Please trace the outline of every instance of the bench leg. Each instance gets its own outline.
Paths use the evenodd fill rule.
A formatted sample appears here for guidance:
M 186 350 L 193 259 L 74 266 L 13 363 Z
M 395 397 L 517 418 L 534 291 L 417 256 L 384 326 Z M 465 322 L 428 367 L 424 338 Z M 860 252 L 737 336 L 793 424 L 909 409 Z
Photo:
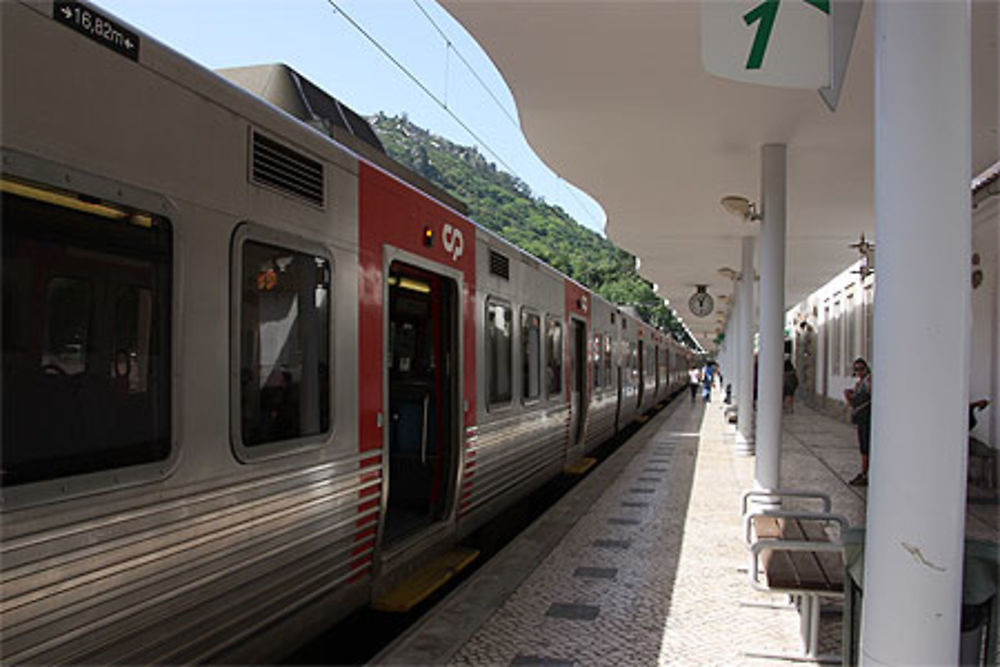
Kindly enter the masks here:
M 806 649 L 808 657 L 814 657 L 818 656 L 819 648 L 819 631 L 820 609 L 820 600 L 818 596 L 812 595 L 805 595 L 805 601 L 808 606 L 807 613 L 802 616 L 808 621 L 808 630 L 806 638 Z
M 795 662 L 804 662 L 826 664 L 841 664 L 841 657 L 837 655 L 819 654 L 819 627 L 821 603 L 821 596 L 807 593 L 801 594 L 790 594 L 792 605 L 799 611 L 800 633 L 805 651 L 804 655 L 785 655 L 751 652 L 743 653 L 748 657 Z

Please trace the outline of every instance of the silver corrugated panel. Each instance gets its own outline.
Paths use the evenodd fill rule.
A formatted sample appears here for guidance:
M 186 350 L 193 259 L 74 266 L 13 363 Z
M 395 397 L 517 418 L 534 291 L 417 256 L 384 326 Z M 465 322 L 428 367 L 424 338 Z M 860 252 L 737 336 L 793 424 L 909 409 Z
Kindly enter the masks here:
M 4 563 L 1 614 L 3 662 L 94 663 L 184 662 L 209 658 L 248 633 L 259 631 L 277 614 L 288 614 L 290 603 L 300 605 L 368 568 L 375 535 L 362 536 L 376 525 L 378 508 L 360 511 L 360 504 L 378 498 L 381 479 L 361 483 L 363 473 L 378 472 L 378 466 L 360 469 L 356 457 L 349 462 L 319 466 L 229 486 L 10 540 L 2 545 Z M 366 488 L 374 495 L 360 496 Z
M 544 473 L 547 467 L 564 463 L 569 411 L 566 406 L 527 415 L 523 414 L 481 425 L 475 443 L 470 445 L 471 459 L 475 461 L 474 472 L 463 481 L 463 516 L 511 489 Z
M 617 405 L 617 393 L 609 393 L 602 396 L 597 396 L 589 408 L 589 414 L 585 449 L 589 451 L 614 436 L 615 420 Z

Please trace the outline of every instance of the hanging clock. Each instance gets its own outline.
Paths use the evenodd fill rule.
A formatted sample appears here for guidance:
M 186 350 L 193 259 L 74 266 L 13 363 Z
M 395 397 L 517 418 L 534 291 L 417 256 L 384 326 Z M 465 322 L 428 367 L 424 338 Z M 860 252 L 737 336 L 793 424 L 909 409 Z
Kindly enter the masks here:
M 707 285 L 697 285 L 697 291 L 689 298 L 689 308 L 693 315 L 697 317 L 705 317 L 712 313 L 714 308 L 714 300 L 712 296 L 707 293 Z

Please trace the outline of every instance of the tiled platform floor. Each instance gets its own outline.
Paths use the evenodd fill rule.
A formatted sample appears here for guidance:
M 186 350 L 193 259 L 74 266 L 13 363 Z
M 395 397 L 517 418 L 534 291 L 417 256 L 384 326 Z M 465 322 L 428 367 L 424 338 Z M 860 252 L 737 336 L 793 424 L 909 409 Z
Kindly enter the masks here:
M 741 491 L 752 487 L 754 459 L 733 456 L 732 427 L 724 422 L 721 403 L 690 403 L 684 395 L 653 420 L 564 499 L 441 604 L 428 617 L 375 660 L 382 664 L 543 665 L 765 664 L 747 653 L 794 654 L 801 652 L 797 615 L 780 596 L 754 592 L 746 580 L 748 557 L 742 541 L 738 502 Z M 822 489 L 833 496 L 834 511 L 846 515 L 853 526 L 864 522 L 864 490 L 846 484 L 859 467 L 854 428 L 797 405 L 795 413 L 785 415 L 782 467 L 783 487 Z M 996 539 L 998 532 L 996 505 L 969 506 L 968 535 Z M 831 604 L 821 627 L 821 650 L 840 651 L 840 605 Z

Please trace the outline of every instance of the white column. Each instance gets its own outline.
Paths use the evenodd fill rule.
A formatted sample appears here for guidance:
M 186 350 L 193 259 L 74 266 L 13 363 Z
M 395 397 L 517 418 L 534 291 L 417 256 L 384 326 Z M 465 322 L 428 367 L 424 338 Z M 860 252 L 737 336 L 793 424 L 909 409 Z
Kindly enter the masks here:
M 760 488 L 767 489 L 779 488 L 782 416 L 783 342 L 785 300 L 786 159 L 786 146 L 779 144 L 767 144 L 762 147 L 762 200 L 763 218 L 761 232 L 760 269 L 760 335 L 758 359 L 758 406 L 756 440 L 756 481 Z
M 739 372 L 739 337 L 738 333 L 739 319 L 739 301 L 736 284 L 734 281 L 730 301 L 730 311 L 727 323 L 726 337 L 727 361 L 725 380 L 723 391 L 725 391 L 725 384 L 731 387 L 730 394 L 731 400 L 730 409 L 735 409 Z
M 718 358 L 719 367 L 718 372 L 722 374 L 723 380 L 721 387 L 721 398 L 724 399 L 725 393 L 725 383 L 729 381 L 731 370 L 731 351 L 732 341 L 730 337 L 733 302 L 730 302 L 730 313 L 722 332 L 724 337 L 719 349 Z
M 737 428 L 734 443 L 734 450 L 737 455 L 750 456 L 755 453 L 754 430 L 753 382 L 753 339 L 755 330 L 754 325 L 754 285 L 756 272 L 754 266 L 754 246 L 755 240 L 753 236 L 746 236 L 742 238 L 741 258 L 741 277 L 738 284 L 738 312 L 739 322 L 737 327 L 739 351 L 738 356 L 738 385 L 734 385 L 737 398 Z
M 971 166 L 970 1 L 956 0 L 948 2 L 877 2 L 875 8 L 875 164 L 877 283 L 874 330 L 873 424 L 864 583 L 862 659 L 868 665 L 957 664 L 962 581 L 965 510 L 970 306 L 970 193 Z

